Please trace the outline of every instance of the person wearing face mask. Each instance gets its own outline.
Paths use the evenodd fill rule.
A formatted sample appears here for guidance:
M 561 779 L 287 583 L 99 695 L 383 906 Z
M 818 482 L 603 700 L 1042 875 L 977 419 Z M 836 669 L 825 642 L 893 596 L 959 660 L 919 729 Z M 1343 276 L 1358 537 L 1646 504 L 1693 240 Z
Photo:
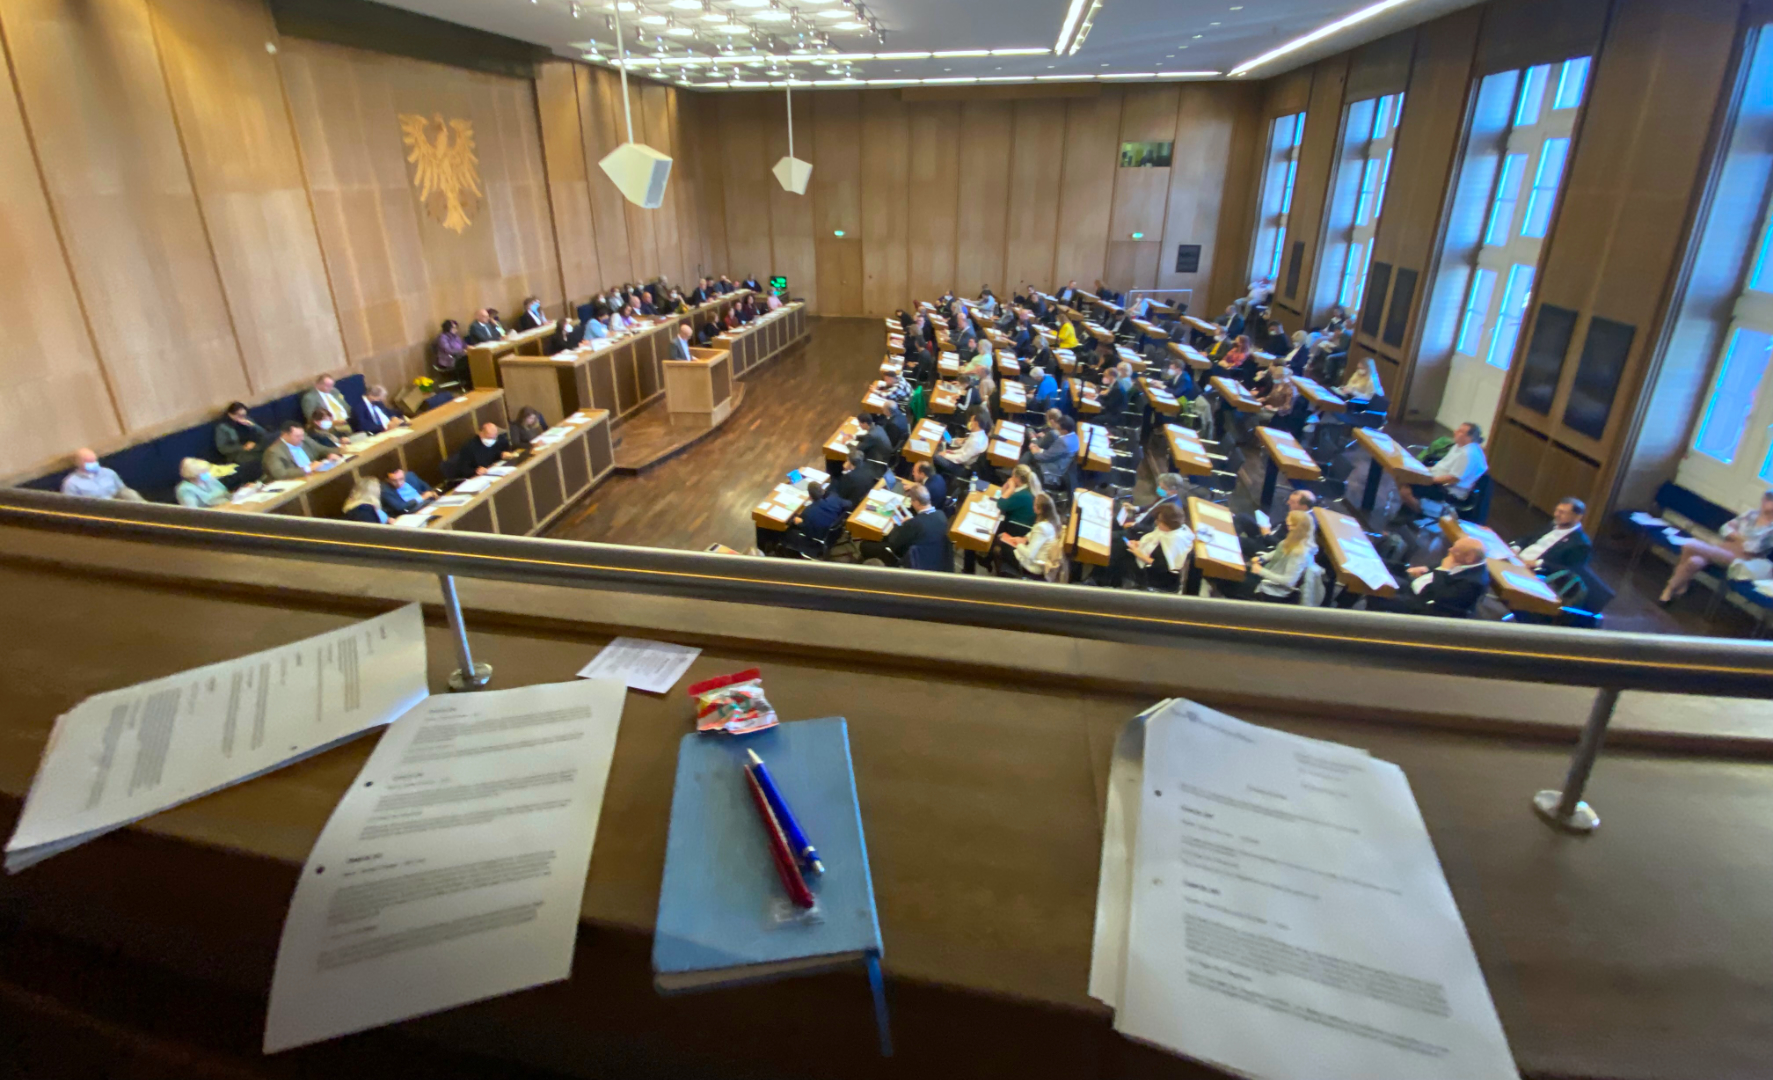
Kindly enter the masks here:
M 317 411 L 324 410 L 330 413 L 335 433 L 342 436 L 351 434 L 351 408 L 344 395 L 337 390 L 334 378 L 323 374 L 315 380 L 313 387 L 302 395 L 299 405 L 302 416 L 311 418 Z
M 310 415 L 306 433 L 309 440 L 329 453 L 340 453 L 343 449 L 343 440 L 338 436 L 335 423 L 328 412 L 320 409 Z
M 202 459 L 188 457 L 181 460 L 179 468 L 181 479 L 175 490 L 175 498 L 180 505 L 191 508 L 210 508 L 228 503 L 230 495 L 225 486 L 213 476 L 211 463 Z
M 126 485 L 115 471 L 100 464 L 94 450 L 82 448 L 75 453 L 76 467 L 63 479 L 61 493 L 69 496 L 139 502 L 145 501 L 141 495 Z
M 458 449 L 451 462 L 451 474 L 454 478 L 461 479 L 484 475 L 488 470 L 512 454 L 510 440 L 492 421 L 481 425 L 477 437 L 469 440 Z
M 262 460 L 263 476 L 272 481 L 299 480 L 316 471 L 322 471 L 341 460 L 341 455 L 331 452 L 311 439 L 300 421 L 290 420 L 282 424 L 279 437 L 265 450 Z
M 536 329 L 546 324 L 548 320 L 542 310 L 539 299 L 533 295 L 524 300 L 522 312 L 518 319 L 516 329 L 520 332 Z

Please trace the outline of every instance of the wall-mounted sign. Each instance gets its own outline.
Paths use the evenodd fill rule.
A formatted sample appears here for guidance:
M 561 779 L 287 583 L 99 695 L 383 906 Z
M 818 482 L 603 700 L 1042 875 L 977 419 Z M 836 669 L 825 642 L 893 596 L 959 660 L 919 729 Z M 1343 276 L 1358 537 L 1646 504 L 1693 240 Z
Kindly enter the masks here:
M 1178 246 L 1174 273 L 1199 273 L 1199 268 L 1202 245 L 1194 244 L 1184 244 Z

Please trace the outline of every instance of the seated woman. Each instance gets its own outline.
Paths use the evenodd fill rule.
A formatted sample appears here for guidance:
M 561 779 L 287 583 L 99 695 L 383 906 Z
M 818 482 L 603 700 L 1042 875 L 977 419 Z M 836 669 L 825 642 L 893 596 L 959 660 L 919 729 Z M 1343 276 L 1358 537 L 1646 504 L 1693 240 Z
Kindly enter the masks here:
M 191 508 L 212 508 L 227 503 L 231 495 L 225 486 L 211 474 L 211 463 L 202 459 L 188 457 L 181 460 L 179 470 L 181 481 L 175 488 L 175 498 L 180 505 Z
M 1257 423 L 1266 426 L 1272 424 L 1278 417 L 1283 419 L 1289 415 L 1294 407 L 1298 390 L 1285 363 L 1277 362 L 1269 368 L 1266 374 L 1266 384 L 1270 387 L 1261 402 L 1262 408 L 1256 413 Z
M 1308 511 L 1292 509 L 1286 517 L 1286 536 L 1270 553 L 1253 557 L 1244 581 L 1219 583 L 1220 592 L 1228 598 L 1277 603 L 1291 603 L 1297 594 L 1303 574 L 1316 558 L 1317 550 L 1315 520 Z
M 1018 533 L 1033 527 L 1035 520 L 1035 497 L 1043 492 L 1041 483 L 1029 465 L 1023 464 L 1015 467 L 1011 476 L 1002 486 L 995 504 L 1002 515 L 1005 525 L 1018 525 Z
M 256 465 L 273 437 L 266 429 L 252 420 L 244 403 L 236 401 L 229 404 L 222 420 L 216 427 L 214 435 L 216 449 L 225 462 L 239 466 Z
M 1719 542 L 1714 544 L 1698 538 L 1684 538 L 1679 559 L 1658 602 L 1665 605 L 1687 592 L 1691 582 L 1707 565 L 1716 565 L 1727 569 L 1742 560 L 1766 557 L 1773 549 L 1773 489 L 1762 494 L 1758 508 L 1747 511 L 1725 523 L 1719 531 Z
M 1060 522 L 1054 499 L 1042 491 L 1033 498 L 1034 526 L 1025 536 L 1014 536 L 1007 532 L 999 533 L 998 541 L 1013 553 L 1015 560 L 1000 563 L 1000 570 L 1007 568 L 1014 575 L 1033 580 L 1058 581 L 1064 564 L 1063 547 L 1060 538 Z
M 441 382 L 461 382 L 467 374 L 466 357 L 466 345 L 459 333 L 459 325 L 456 320 L 451 319 L 442 321 L 439 335 L 434 339 L 430 359 L 430 365 L 433 376 Z
M 1079 346 L 1079 340 L 1077 332 L 1073 324 L 1069 318 L 1062 318 L 1059 322 L 1055 348 L 1076 350 Z
M 1257 364 L 1253 356 L 1253 346 L 1249 337 L 1240 335 L 1236 338 L 1230 349 L 1222 355 L 1216 363 L 1213 371 L 1215 375 L 1232 378 L 1248 386 L 1257 373 Z
M 348 499 L 343 506 L 342 515 L 346 520 L 372 524 L 387 524 L 389 519 L 382 505 L 380 481 L 372 477 L 364 476 L 357 480 Z
M 309 417 L 307 433 L 309 439 L 323 448 L 329 453 L 340 453 L 343 448 L 343 441 L 334 434 L 335 421 L 328 410 L 320 409 L 313 412 Z
M 512 449 L 525 450 L 530 448 L 535 438 L 545 432 L 548 426 L 541 413 L 533 407 L 525 406 L 518 414 L 508 430 Z
M 1182 585 L 1182 576 L 1192 549 L 1194 535 L 1187 526 L 1180 506 L 1173 502 L 1163 502 L 1156 507 L 1152 530 L 1136 538 L 1122 537 L 1140 571 L 1146 586 L 1164 592 L 1179 592 Z
M 1347 382 L 1335 388 L 1335 392 L 1346 400 L 1355 401 L 1367 401 L 1384 392 L 1379 383 L 1375 366 L 1371 358 L 1367 358 L 1357 365 L 1349 375 Z

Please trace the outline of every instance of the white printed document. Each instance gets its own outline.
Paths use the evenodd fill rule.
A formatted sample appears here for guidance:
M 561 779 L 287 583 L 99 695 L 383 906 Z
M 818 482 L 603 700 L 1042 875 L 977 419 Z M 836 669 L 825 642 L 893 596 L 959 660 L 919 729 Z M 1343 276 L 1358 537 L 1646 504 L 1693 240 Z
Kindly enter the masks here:
M 393 723 L 332 815 L 303 869 L 283 930 L 272 982 L 264 1050 L 276 1052 L 569 977 L 584 886 L 620 720 L 625 690 L 619 681 L 589 680 L 431 698 Z
M 623 682 L 627 687 L 654 693 L 666 693 L 677 682 L 702 650 L 697 648 L 631 637 L 618 637 L 610 642 L 585 668 L 578 672 L 578 677 L 588 679 L 612 679 Z
M 295 643 L 90 697 L 57 719 L 16 828 L 6 847 L 5 869 L 13 873 L 91 839 L 171 807 L 262 774 L 391 722 L 426 697 L 426 649 L 420 605 L 412 604 L 379 617 Z
M 1125 1034 L 1241 1075 L 1280 1080 L 1515 1080 L 1518 1074 L 1463 923 L 1402 770 L 1355 750 L 1249 725 L 1187 702 L 1175 702 L 1145 721 L 1143 763 L 1116 1028 Z

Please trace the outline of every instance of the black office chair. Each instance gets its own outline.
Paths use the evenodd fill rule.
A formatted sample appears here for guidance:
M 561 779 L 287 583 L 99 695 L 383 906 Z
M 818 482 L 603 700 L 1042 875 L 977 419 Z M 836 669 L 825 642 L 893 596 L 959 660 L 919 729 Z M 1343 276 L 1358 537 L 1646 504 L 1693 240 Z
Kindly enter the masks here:
M 1225 459 L 1221 468 L 1198 480 L 1199 485 L 1206 488 L 1213 493 L 1214 501 L 1222 503 L 1234 492 L 1239 481 L 1239 476 L 1244 460 L 1243 449 L 1234 442 L 1227 440 L 1221 444 Z
M 1292 485 L 1296 488 L 1309 491 L 1316 497 L 1319 506 L 1327 507 L 1330 503 L 1346 498 L 1348 479 L 1354 464 L 1345 457 L 1338 457 L 1326 462 L 1320 462 L 1321 478 L 1317 480 L 1292 480 Z
M 1492 484 L 1491 475 L 1487 472 L 1474 484 L 1472 489 L 1464 499 L 1456 499 L 1449 496 L 1447 506 L 1455 512 L 1459 519 L 1481 525 L 1486 523 L 1490 511 L 1492 495 Z

